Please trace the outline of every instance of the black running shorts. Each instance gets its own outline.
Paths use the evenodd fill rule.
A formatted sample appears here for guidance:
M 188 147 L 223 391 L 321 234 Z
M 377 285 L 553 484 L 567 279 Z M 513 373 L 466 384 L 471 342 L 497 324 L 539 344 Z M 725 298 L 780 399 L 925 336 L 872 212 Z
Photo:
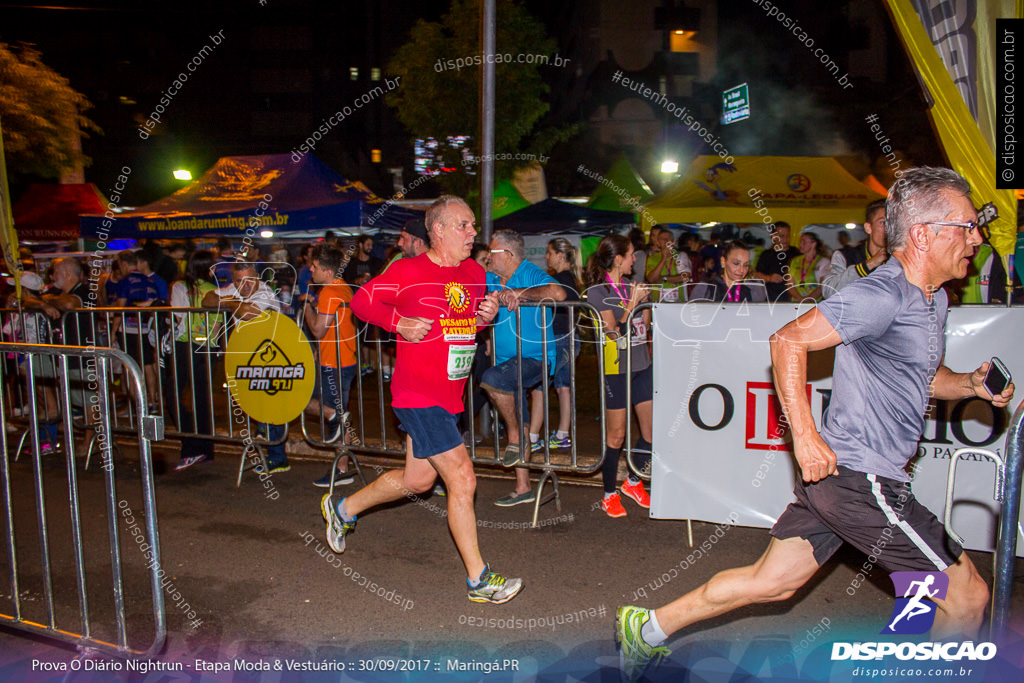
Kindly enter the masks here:
M 949 537 L 935 515 L 914 498 L 909 483 L 856 471 L 840 466 L 839 474 L 811 484 L 798 483 L 794 491 L 797 500 L 788 506 L 771 530 L 771 535 L 781 540 L 794 537 L 804 538 L 813 545 L 815 559 L 820 566 L 846 541 L 868 556 L 871 561 L 889 571 L 943 571 L 957 560 L 963 552 L 962 547 Z

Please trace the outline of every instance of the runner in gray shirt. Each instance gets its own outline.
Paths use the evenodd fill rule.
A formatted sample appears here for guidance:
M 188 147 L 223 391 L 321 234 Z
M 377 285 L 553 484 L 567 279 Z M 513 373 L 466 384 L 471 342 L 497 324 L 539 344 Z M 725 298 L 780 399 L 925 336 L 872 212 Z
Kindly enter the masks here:
M 795 455 L 803 480 L 794 491 L 796 499 L 777 520 L 767 550 L 755 564 L 718 573 L 705 584 L 657 610 L 628 606 L 617 609 L 616 638 L 621 645 L 620 664 L 627 679 L 638 679 L 650 663 L 671 654 L 661 643 L 684 627 L 749 604 L 785 600 L 793 596 L 845 541 L 870 556 L 887 571 L 945 572 L 949 580 L 945 599 L 933 598 L 937 608 L 930 639 L 976 638 L 990 595 L 968 556 L 949 538 L 934 515 L 914 499 L 903 468 L 915 454 L 928 398 L 954 400 L 976 396 L 1006 407 L 1013 396 L 1013 384 L 993 398 L 983 385 L 988 362 L 973 372 L 955 373 L 941 364 L 947 301 L 940 287 L 944 282 L 964 277 L 980 239 L 968 183 L 952 170 L 925 167 L 907 170 L 891 189 L 886 208 L 886 238 L 892 257 L 889 263 L 781 329 L 770 340 L 776 389 L 792 429 Z M 837 347 L 832 397 L 820 435 L 815 428 L 806 389 L 807 352 Z

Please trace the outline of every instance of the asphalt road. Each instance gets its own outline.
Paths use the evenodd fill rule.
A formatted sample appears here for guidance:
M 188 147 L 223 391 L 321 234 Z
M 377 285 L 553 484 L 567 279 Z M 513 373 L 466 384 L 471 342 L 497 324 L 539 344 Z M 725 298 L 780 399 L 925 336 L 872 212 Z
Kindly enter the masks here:
M 238 454 L 219 453 L 216 461 L 179 474 L 169 471 L 178 456 L 173 448 L 157 448 L 154 458 L 161 569 L 165 582 L 166 646 L 144 666 L 182 667 L 178 672 L 132 672 L 115 659 L 93 658 L 84 667 L 121 665 L 123 669 L 70 672 L 70 680 L 336 681 L 341 680 L 617 680 L 613 627 L 615 607 L 624 604 L 658 606 L 700 584 L 718 570 L 755 561 L 769 540 L 766 530 L 693 523 L 694 549 L 688 546 L 686 522 L 652 520 L 628 499 L 626 519 L 609 519 L 597 506 L 601 489 L 592 485 L 562 484 L 560 512 L 552 502 L 541 509 L 542 528 L 530 530 L 527 506 L 496 508 L 491 501 L 510 490 L 511 480 L 501 473 L 479 469 L 477 507 L 480 543 L 484 557 L 496 571 L 524 578 L 523 593 L 504 606 L 480 605 L 466 600 L 464 572 L 447 528 L 444 497 L 404 501 L 363 515 L 344 555 L 328 554 L 319 508 L 321 491 L 309 483 L 324 472 L 325 460 L 292 458 L 292 471 L 273 475 L 266 487 L 250 472 L 236 489 Z M 888 578 L 881 569 L 859 582 L 857 572 L 864 558 L 851 551 L 831 562 L 794 598 L 783 603 L 747 607 L 679 634 L 669 643 L 674 653 L 654 678 L 669 680 L 858 680 L 851 670 L 861 662 L 830 662 L 832 641 L 877 640 L 894 607 Z M 153 544 L 145 530 L 137 456 L 129 452 L 114 461 L 113 494 L 123 564 L 128 643 L 143 651 L 153 639 L 152 598 L 142 543 Z M 116 641 L 105 472 L 94 463 L 89 472 L 77 468 L 91 633 L 98 639 Z M 74 572 L 65 465 L 55 456 L 42 464 L 57 627 L 82 633 Z M 26 458 L 10 465 L 22 617 L 41 622 L 47 620 L 32 466 Z M 42 671 L 42 666 L 68 666 L 76 651 L 6 628 L 0 630 L 0 680 L 61 680 L 65 671 Z M 997 658 L 1009 673 L 995 666 L 949 680 L 1020 680 L 1022 649 L 1018 641 Z M 1013 613 L 1018 634 L 1024 631 L 1024 562 L 1017 560 Z M 12 614 L 9 557 L 0 558 L 0 613 Z M 981 572 L 990 582 L 992 555 L 971 553 Z M 289 671 L 296 666 L 333 666 L 332 672 Z M 367 475 L 376 476 L 373 460 L 365 461 Z

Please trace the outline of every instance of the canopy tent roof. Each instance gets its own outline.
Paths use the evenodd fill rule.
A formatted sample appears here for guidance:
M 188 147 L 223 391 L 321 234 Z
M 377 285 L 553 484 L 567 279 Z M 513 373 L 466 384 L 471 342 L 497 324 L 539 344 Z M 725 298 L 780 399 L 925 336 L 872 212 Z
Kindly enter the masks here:
M 386 228 L 397 230 L 408 220 L 424 214 L 382 200 L 359 181 L 351 182 L 308 153 L 295 163 L 289 154 L 221 158 L 200 178 L 169 196 L 142 207 L 117 214 L 112 218 L 96 215 L 81 216 L 81 235 L 106 239 L 106 235 L 121 237 L 179 237 L 204 234 L 244 234 L 247 229 L 272 230 L 275 234 L 334 229 L 356 229 L 371 231 Z
M 623 154 L 613 163 L 604 176 L 604 181 L 597 186 L 586 205 L 591 208 L 615 211 L 635 211 L 638 207 L 654 198 L 654 193 L 633 166 Z
M 514 212 L 494 221 L 494 229 L 510 229 L 522 234 L 583 234 L 607 231 L 625 226 L 635 226 L 635 216 L 631 213 L 593 209 L 555 199 L 549 198 Z
M 107 208 L 107 201 L 93 183 L 79 184 L 32 184 L 25 193 L 12 208 L 15 226 L 19 239 L 44 241 L 53 240 L 74 240 L 79 238 L 79 216 L 84 213 L 104 212 Z
M 726 164 L 717 156 L 699 156 L 688 167 L 681 180 L 645 206 L 641 215 L 646 223 L 704 223 L 713 221 L 732 223 L 774 223 L 785 221 L 793 227 L 795 236 L 801 227 L 810 224 L 832 224 L 863 221 L 864 209 L 869 202 L 884 197 L 860 182 L 831 157 L 735 157 L 733 164 Z

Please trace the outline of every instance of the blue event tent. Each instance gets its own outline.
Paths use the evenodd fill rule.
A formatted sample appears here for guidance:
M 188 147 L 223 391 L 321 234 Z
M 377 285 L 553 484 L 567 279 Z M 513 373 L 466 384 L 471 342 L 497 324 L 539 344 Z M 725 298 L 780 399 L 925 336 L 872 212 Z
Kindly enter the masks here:
M 114 214 L 80 216 L 81 237 L 98 239 L 179 237 L 208 234 L 243 235 L 252 227 L 257 237 L 262 230 L 271 230 L 276 235 L 329 230 L 371 232 L 386 229 L 398 231 L 407 220 L 423 216 L 423 212 L 400 207 L 377 196 L 359 181 L 351 182 L 309 154 L 293 163 L 291 154 L 223 157 L 200 178 L 169 196 L 144 206 Z

